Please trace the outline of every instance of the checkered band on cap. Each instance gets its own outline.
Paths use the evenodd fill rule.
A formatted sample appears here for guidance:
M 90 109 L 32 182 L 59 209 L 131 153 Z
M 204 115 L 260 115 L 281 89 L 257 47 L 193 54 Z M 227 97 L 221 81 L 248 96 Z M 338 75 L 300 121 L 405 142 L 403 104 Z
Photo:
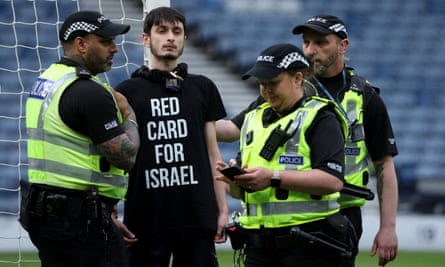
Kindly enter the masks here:
M 300 53 L 296 52 L 293 52 L 285 56 L 277 66 L 278 68 L 287 69 L 289 66 L 290 65 L 295 62 L 300 62 L 309 67 L 309 63 L 308 62 Z
M 82 22 L 76 22 L 71 25 L 70 26 L 65 32 L 63 36 L 64 41 L 65 40 L 69 40 L 68 39 L 71 34 L 72 33 L 79 30 L 85 31 L 89 33 L 93 32 L 99 28 L 98 26 L 86 22 Z
M 337 23 L 331 26 L 329 26 L 329 30 L 330 30 L 336 33 L 343 32 L 347 37 L 347 32 L 345 27 L 344 25 L 340 23 Z

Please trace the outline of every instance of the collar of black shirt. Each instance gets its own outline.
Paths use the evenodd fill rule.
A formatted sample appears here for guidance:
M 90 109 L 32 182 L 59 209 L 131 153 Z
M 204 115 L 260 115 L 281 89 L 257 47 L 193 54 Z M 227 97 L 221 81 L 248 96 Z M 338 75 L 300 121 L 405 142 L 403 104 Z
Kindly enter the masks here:
M 69 58 L 65 57 L 61 57 L 60 61 L 57 63 L 62 64 L 69 66 L 76 67 L 81 65 L 79 64 L 75 61 Z
M 346 75 L 346 84 L 344 84 L 343 75 L 341 71 L 340 73 L 332 77 L 324 78 L 321 77 L 317 78 L 321 84 L 323 84 L 329 92 L 333 97 L 339 100 L 343 98 L 343 94 L 345 90 L 346 90 L 348 86 L 346 86 L 350 83 L 350 79 L 349 75 Z M 323 90 L 318 90 L 319 94 L 323 97 L 327 97 Z
M 298 101 L 289 109 L 284 111 L 281 115 L 281 117 L 270 107 L 266 108 L 266 109 L 263 114 L 262 118 L 263 126 L 266 128 L 271 124 L 275 122 L 281 118 L 291 113 L 300 107 L 304 102 L 304 98 L 303 98 Z

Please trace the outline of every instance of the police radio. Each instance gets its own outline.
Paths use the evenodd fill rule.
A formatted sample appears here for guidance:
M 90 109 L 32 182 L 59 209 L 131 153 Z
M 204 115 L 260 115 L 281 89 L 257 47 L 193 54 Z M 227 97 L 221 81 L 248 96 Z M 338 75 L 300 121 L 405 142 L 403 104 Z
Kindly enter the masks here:
M 276 128 L 275 127 L 267 139 L 265 143 L 260 152 L 260 156 L 269 161 L 270 161 L 275 153 L 292 135 L 287 134 L 287 131 L 290 126 L 292 122 L 292 120 L 283 131 L 282 129 L 281 129 L 279 124 Z

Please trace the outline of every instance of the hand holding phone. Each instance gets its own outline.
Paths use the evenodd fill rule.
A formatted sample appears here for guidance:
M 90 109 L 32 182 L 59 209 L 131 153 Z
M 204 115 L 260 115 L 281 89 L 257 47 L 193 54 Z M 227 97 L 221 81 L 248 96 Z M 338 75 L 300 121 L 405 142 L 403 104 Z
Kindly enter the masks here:
M 230 179 L 230 180 L 234 180 L 234 176 L 242 174 L 246 173 L 245 172 L 240 166 L 236 165 L 228 165 L 220 170 L 220 172 Z

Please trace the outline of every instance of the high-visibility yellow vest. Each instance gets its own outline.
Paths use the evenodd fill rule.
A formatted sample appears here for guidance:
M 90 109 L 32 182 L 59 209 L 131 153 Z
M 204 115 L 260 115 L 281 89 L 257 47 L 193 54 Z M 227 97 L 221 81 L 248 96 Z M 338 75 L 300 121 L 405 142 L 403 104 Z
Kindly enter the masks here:
M 75 131 L 68 127 L 62 120 L 59 113 L 59 104 L 61 96 L 67 87 L 78 78 L 76 68 L 60 64 L 53 64 L 38 78 L 31 91 L 26 103 L 26 123 L 28 138 L 28 159 L 29 163 L 28 176 L 30 182 L 70 189 L 84 190 L 92 186 L 97 186 L 100 195 L 117 199 L 123 199 L 127 190 L 128 178 L 124 171 L 110 164 L 109 170 L 101 171 L 100 163 L 106 159 L 99 154 L 90 138 Z M 90 79 L 102 85 L 105 90 L 111 90 L 102 83 L 98 77 L 92 75 Z M 118 113 L 119 123 L 124 122 L 116 103 Z
M 366 187 L 371 174 L 372 164 L 368 151 L 366 147 L 363 120 L 364 101 L 363 101 L 365 81 L 363 78 L 356 76 L 351 76 L 351 86 L 345 93 L 341 105 L 347 115 L 349 129 L 349 133 L 346 140 L 345 149 L 345 181 L 356 186 Z M 357 197 L 346 194 L 341 194 L 339 201 L 341 208 L 354 207 L 360 207 L 364 205 L 366 200 L 362 198 Z M 354 75 L 350 70 L 347 74 Z
M 303 106 L 273 123 L 266 128 L 263 127 L 262 119 L 264 111 L 271 105 L 266 103 L 246 114 L 243 126 L 241 130 L 240 145 L 242 164 L 247 164 L 249 168 L 261 166 L 277 170 L 307 170 L 311 169 L 310 147 L 306 141 L 305 134 L 307 130 L 311 125 L 319 110 L 329 105 L 335 106 L 334 102 L 317 97 L 313 97 L 305 102 Z M 267 228 L 274 228 L 297 225 L 319 220 L 339 211 L 338 199 L 340 194 L 338 192 L 313 198 L 310 194 L 294 191 L 288 191 L 287 199 L 278 199 L 276 193 L 279 189 L 268 187 L 263 190 L 251 193 L 245 192 L 243 203 L 246 209 L 246 214 L 240 217 L 240 222 L 245 229 L 257 229 L 263 226 Z M 287 128 L 286 132 L 292 136 L 276 152 L 270 162 L 259 155 L 264 144 L 273 130 L 278 126 L 283 130 Z M 347 133 L 347 124 L 336 108 L 337 117 L 342 121 L 343 130 Z

